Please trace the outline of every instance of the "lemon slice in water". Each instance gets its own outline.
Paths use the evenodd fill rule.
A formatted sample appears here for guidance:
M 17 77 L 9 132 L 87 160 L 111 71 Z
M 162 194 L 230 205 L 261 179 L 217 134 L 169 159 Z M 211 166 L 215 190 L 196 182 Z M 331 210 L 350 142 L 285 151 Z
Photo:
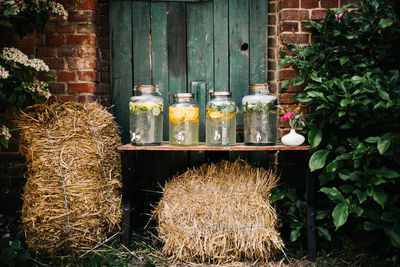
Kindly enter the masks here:
M 161 111 L 160 107 L 157 106 L 153 107 L 152 112 L 152 113 L 154 116 L 158 116 L 161 112 Z

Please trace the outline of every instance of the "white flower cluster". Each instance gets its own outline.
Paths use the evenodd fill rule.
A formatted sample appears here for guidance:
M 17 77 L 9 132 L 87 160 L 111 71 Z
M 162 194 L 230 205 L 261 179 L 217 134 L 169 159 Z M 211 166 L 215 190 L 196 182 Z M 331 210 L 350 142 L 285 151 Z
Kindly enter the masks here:
M 48 9 L 50 14 L 60 16 L 65 20 L 68 18 L 68 14 L 66 10 L 64 8 L 62 4 L 51 1 L 49 1 L 48 4 Z
M 44 82 L 35 80 L 25 89 L 29 92 L 36 93 L 41 96 L 45 97 L 47 100 L 51 95 L 51 94 L 48 89 L 48 84 Z
M 9 75 L 9 73 L 4 67 L 0 65 L 0 79 L 7 79 Z
M 44 11 L 48 13 L 49 15 L 62 16 L 64 20 L 66 20 L 68 16 L 68 14 L 64 8 L 62 4 L 54 2 L 55 1 L 41 0 L 0 0 L 0 4 L 1 6 L 5 5 L 16 6 L 18 9 L 11 15 L 17 15 L 18 13 L 26 11 L 31 12 L 38 14 Z
M 35 58 L 33 59 L 29 59 L 28 56 L 23 53 L 18 49 L 13 47 L 4 47 L 0 55 L 0 58 L 7 61 L 21 64 L 22 65 L 27 67 L 32 68 L 37 71 L 49 71 L 49 68 L 43 60 Z
M 0 136 L 4 136 L 4 137 L 7 141 L 11 138 L 11 134 L 10 133 L 9 128 L 8 128 L 4 125 L 3 125 L 0 130 Z

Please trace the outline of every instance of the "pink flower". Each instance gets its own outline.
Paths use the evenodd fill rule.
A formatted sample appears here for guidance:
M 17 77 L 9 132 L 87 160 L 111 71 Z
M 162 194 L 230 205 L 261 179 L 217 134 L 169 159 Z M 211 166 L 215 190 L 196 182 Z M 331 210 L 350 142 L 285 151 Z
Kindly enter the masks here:
M 335 17 L 340 20 L 344 17 L 345 12 L 343 12 L 339 14 L 335 14 Z
M 293 117 L 295 114 L 291 112 L 288 112 L 281 118 L 286 121 L 287 120 Z

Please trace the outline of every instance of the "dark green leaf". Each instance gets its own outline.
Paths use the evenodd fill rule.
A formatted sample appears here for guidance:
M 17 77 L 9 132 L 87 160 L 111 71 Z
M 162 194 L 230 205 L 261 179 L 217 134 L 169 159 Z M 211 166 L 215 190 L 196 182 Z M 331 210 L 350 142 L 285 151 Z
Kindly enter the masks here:
M 4 136 L 0 136 L 0 142 L 3 147 L 8 148 L 8 141 L 6 140 Z
M 295 242 L 300 236 L 300 229 L 293 229 L 291 232 L 290 236 L 290 240 L 291 242 Z
M 400 177 L 400 173 L 399 173 L 395 170 L 384 167 L 379 168 L 381 169 L 375 169 L 371 171 L 376 175 L 376 176 L 391 179 Z
M 375 201 L 382 207 L 383 210 L 384 206 L 384 205 L 387 199 L 387 195 L 384 191 L 383 189 L 379 188 L 373 188 L 372 192 L 372 196 Z
M 383 136 L 379 139 L 377 146 L 377 148 L 380 154 L 383 155 L 389 147 L 391 142 L 391 140 L 390 139 Z
M 353 171 L 343 170 L 338 173 L 338 175 L 341 179 L 345 181 L 349 180 L 351 181 L 355 181 L 359 180 L 359 173 L 355 171 Z
M 329 241 L 331 241 L 331 236 L 328 230 L 322 227 L 318 226 L 315 227 L 315 228 L 318 235 L 324 238 Z
M 338 165 L 338 161 L 334 161 L 330 162 L 326 167 L 326 170 L 327 172 L 332 173 L 336 172 L 337 169 L 339 164 Z
M 313 72 L 312 74 L 311 72 L 310 78 L 315 81 L 318 82 L 322 83 L 322 78 L 317 76 L 319 75 L 315 72 Z
M 336 227 L 336 230 L 344 224 L 346 223 L 348 217 L 348 213 L 349 207 L 347 202 L 345 201 L 343 201 L 336 205 L 333 211 L 332 210 L 332 215 L 335 227 Z
M 308 140 L 310 144 L 311 148 L 315 148 L 321 143 L 322 137 L 322 132 L 321 128 L 312 128 L 308 133 Z
M 349 57 L 345 56 L 339 58 L 340 65 L 343 65 L 349 61 Z
M 335 203 L 342 202 L 344 201 L 344 198 L 340 191 L 336 188 L 334 187 L 330 188 L 324 187 L 319 190 L 319 191 L 327 195 L 327 196 L 331 201 Z
M 367 221 L 363 223 L 363 229 L 366 231 L 371 231 L 376 229 L 377 228 L 377 224 L 373 222 L 369 221 Z
M 325 164 L 327 158 L 330 152 L 329 150 L 317 150 L 311 157 L 309 163 L 309 167 L 311 171 L 314 171 L 323 168 Z
M 379 140 L 381 138 L 376 136 L 372 137 L 373 136 L 369 137 L 363 140 L 366 142 L 369 143 L 377 143 Z
M 11 15 L 17 11 L 18 11 L 18 7 L 16 6 L 10 6 L 9 8 L 5 10 L 3 14 L 6 16 L 7 16 Z
M 392 228 L 386 227 L 384 229 L 386 233 L 389 237 L 392 245 L 398 248 L 400 248 L 400 234 L 395 232 L 396 231 Z
M 282 200 L 284 197 L 284 193 L 280 190 L 274 190 L 272 194 L 271 193 L 270 202 L 271 204 L 275 202 L 275 201 Z
M 362 203 L 366 200 L 367 196 L 367 192 L 362 190 L 357 189 L 355 192 L 356 194 L 360 204 Z
M 286 81 L 283 81 L 281 85 L 281 89 L 283 89 L 289 86 L 290 82 L 288 80 L 284 80 Z
M 317 210 L 315 213 L 315 219 L 317 220 L 321 220 L 325 218 L 330 214 L 330 210 Z
M 10 28 L 12 27 L 12 23 L 7 19 L 3 18 L 4 19 L 0 19 L 0 26 L 8 27 Z
M 381 28 L 385 28 L 390 26 L 395 22 L 391 19 L 382 18 L 379 22 L 378 26 Z

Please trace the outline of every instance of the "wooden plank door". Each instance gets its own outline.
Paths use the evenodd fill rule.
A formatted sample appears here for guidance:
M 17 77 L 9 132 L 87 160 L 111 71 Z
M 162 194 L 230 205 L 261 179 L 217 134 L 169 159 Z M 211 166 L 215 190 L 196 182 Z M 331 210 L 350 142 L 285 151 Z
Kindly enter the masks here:
M 158 84 L 164 99 L 164 121 L 163 138 L 168 141 L 168 106 L 173 103 L 172 94 L 179 92 L 193 92 L 200 109 L 200 142 L 205 140 L 205 107 L 210 90 L 230 90 L 234 100 L 241 109 L 241 98 L 248 93 L 248 83 L 263 83 L 267 81 L 267 28 L 268 0 L 168 0 L 158 1 L 152 0 L 142 1 L 112 0 L 110 5 L 111 69 L 111 83 L 117 121 L 121 126 L 123 143 L 129 142 L 129 113 L 128 104 L 133 85 L 144 84 Z M 174 156 L 172 165 L 183 166 L 187 163 L 186 159 L 190 156 L 191 160 L 200 163 L 204 157 L 195 153 L 178 155 Z M 242 121 L 242 115 L 239 111 L 237 118 L 239 125 Z M 244 155 L 236 154 L 233 158 Z

